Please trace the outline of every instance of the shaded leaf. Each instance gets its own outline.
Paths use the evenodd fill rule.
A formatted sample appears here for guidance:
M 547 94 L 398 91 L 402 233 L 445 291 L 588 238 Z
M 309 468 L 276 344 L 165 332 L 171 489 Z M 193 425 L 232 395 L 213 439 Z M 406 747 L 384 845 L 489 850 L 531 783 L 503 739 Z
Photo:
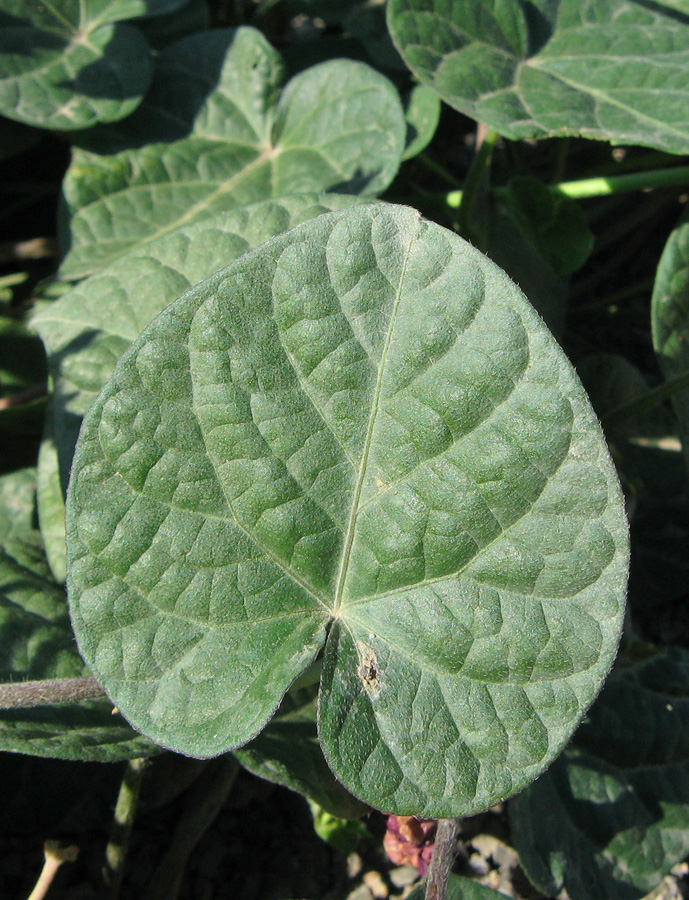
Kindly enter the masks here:
M 500 900 L 506 895 L 480 884 L 474 880 L 457 875 L 451 874 L 449 879 L 446 897 L 450 900 Z M 407 895 L 407 900 L 425 900 L 425 883 L 415 887 L 411 893 Z
M 555 194 L 539 179 L 529 176 L 518 176 L 510 179 L 502 196 L 503 201 L 520 227 L 524 237 L 543 258 L 557 275 L 564 276 L 571 275 L 585 264 L 593 248 L 594 239 L 585 214 L 577 202 L 565 196 Z
M 512 833 L 522 864 L 533 883 L 548 895 L 555 895 L 564 888 L 573 900 L 637 900 L 655 888 L 672 867 L 689 854 L 689 653 L 679 647 L 660 651 L 651 650 L 649 657 L 638 662 L 620 661 L 575 739 L 574 745 L 535 783 L 510 803 Z
M 78 653 L 70 625 L 64 589 L 51 580 L 38 532 L 33 527 L 35 488 L 35 473 L 29 469 L 0 477 L 0 671 L 0 683 L 61 677 L 76 677 L 89 673 Z M 107 699 L 80 704 L 0 711 L 0 750 L 65 759 L 109 761 L 155 752 L 157 748 L 132 730 L 120 717 L 112 715 L 112 705 Z
M 689 217 L 685 214 L 668 239 L 659 263 L 652 295 L 651 318 L 653 345 L 661 371 L 668 380 L 689 374 Z M 677 417 L 686 462 L 689 469 L 689 388 L 685 388 L 672 396 L 672 404 Z
M 324 758 L 318 739 L 316 724 L 316 706 L 314 702 L 290 713 L 275 717 L 255 739 L 242 748 L 234 751 L 234 755 L 243 767 L 257 776 L 297 791 L 316 803 L 331 815 L 341 819 L 358 817 L 371 810 L 353 796 L 335 779 Z
M 53 427 L 53 402 L 48 405 L 44 430 L 39 452 L 37 467 L 37 510 L 40 530 L 47 559 L 53 576 L 58 583 L 64 583 L 66 576 L 65 516 L 64 498 L 59 471 L 59 462 Z
M 642 372 L 624 357 L 618 354 L 608 353 L 596 353 L 582 358 L 577 364 L 577 371 L 600 420 L 604 420 L 611 414 L 648 394 L 650 389 Z M 662 406 L 657 406 L 643 413 L 637 414 L 616 426 L 614 430 L 618 435 L 630 438 L 638 437 L 647 438 L 671 434 L 672 428 L 670 417 Z
M 281 92 L 282 68 L 280 57 L 258 31 L 246 27 L 236 31 L 212 30 L 182 40 L 160 52 L 154 83 L 139 111 L 119 127 L 89 139 L 91 150 L 107 148 L 108 156 L 77 150 L 64 183 L 71 246 L 60 270 L 64 277 L 80 277 L 160 235 L 208 215 L 256 201 L 306 191 L 335 190 L 347 193 L 377 194 L 387 187 L 398 170 L 404 143 L 405 123 L 399 95 L 390 81 L 366 65 L 348 60 L 332 60 L 296 75 Z
M 7 117 L 38 127 L 65 130 L 83 129 L 100 122 L 110 122 L 128 115 L 139 105 L 151 79 L 153 64 L 149 46 L 140 31 L 120 21 L 146 12 L 163 11 L 179 4 L 179 0 L 58 0 L 54 3 L 28 3 L 23 0 L 0 0 L 0 111 Z
M 402 158 L 404 160 L 410 159 L 422 152 L 431 141 L 436 131 L 439 121 L 441 105 L 440 99 L 435 92 L 423 85 L 415 85 L 407 95 L 405 103 L 405 115 L 407 126 L 407 135 L 406 146 Z
M 153 740 L 191 755 L 211 756 L 246 743 L 264 728 L 289 686 L 325 646 L 319 710 L 320 739 L 330 766 L 351 793 L 384 810 L 433 817 L 471 813 L 522 788 L 557 756 L 597 692 L 615 653 L 623 612 L 627 537 L 622 498 L 600 429 L 573 371 L 540 319 L 506 275 L 463 240 L 405 208 L 377 204 L 323 215 L 269 241 L 179 298 L 147 328 L 121 359 L 84 421 L 67 501 L 68 577 L 73 624 L 82 653 L 126 717 Z
M 594 4 L 575 0 L 535 0 L 526 4 L 507 0 L 389 0 L 388 21 L 392 37 L 410 69 L 453 107 L 513 139 L 571 135 L 653 147 L 673 153 L 686 153 L 689 146 L 689 128 L 685 100 L 689 85 L 689 19 L 665 11 L 657 4 L 620 0 L 598 0 Z

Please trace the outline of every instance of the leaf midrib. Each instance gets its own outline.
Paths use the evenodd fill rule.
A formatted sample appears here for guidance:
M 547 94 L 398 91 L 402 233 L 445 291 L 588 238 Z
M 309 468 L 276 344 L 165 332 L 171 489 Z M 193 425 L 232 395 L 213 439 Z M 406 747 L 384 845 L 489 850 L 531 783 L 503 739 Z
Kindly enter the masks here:
M 403 290 L 405 278 L 412 247 L 416 239 L 420 225 L 420 218 L 417 213 L 415 228 L 409 239 L 400 275 L 398 287 L 383 350 L 381 356 L 368 425 L 353 497 L 348 525 L 343 546 L 340 569 L 338 575 L 334 597 L 333 608 L 334 615 L 338 615 L 340 609 L 349 567 L 349 562 L 355 535 L 359 511 L 359 502 L 366 474 L 369 453 L 378 412 L 387 357 L 389 351 Z

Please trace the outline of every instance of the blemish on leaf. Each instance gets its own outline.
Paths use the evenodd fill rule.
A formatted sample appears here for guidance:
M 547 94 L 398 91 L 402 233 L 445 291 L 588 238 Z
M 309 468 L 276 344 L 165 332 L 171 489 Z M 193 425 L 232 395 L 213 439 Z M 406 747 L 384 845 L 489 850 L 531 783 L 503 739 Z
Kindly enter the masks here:
M 377 657 L 373 649 L 361 641 L 357 641 L 356 646 L 359 658 L 359 665 L 357 670 L 357 674 L 362 683 L 364 688 L 370 693 L 378 693 L 380 689 L 380 672 Z

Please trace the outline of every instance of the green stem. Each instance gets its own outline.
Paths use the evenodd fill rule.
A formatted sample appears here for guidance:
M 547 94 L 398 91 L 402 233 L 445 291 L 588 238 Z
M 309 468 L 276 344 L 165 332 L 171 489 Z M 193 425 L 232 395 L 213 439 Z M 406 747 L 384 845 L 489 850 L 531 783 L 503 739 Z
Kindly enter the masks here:
M 554 194 L 580 200 L 642 190 L 689 185 L 689 166 L 676 166 L 671 168 L 624 175 L 591 178 L 549 185 L 549 190 Z M 462 191 L 451 191 L 445 195 L 445 204 L 451 208 L 461 207 L 463 203 Z M 498 187 L 493 189 L 494 196 L 505 197 L 508 188 Z M 464 193 L 469 190 L 468 178 Z
M 425 153 L 421 153 L 416 156 L 416 160 L 424 165 L 425 167 L 454 188 L 460 188 L 461 182 L 457 179 L 442 166 Z
M 474 224 L 476 203 L 480 188 L 489 167 L 494 146 L 499 137 L 496 131 L 479 123 L 477 134 L 478 147 L 465 181 L 462 198 L 459 207 L 459 228 L 462 235 L 480 247 L 483 242 L 483 236 L 480 229 Z
M 689 388 L 689 370 L 680 375 L 647 392 L 641 397 L 617 408 L 603 417 L 602 422 L 604 429 L 614 430 L 622 424 L 638 415 L 653 409 L 683 390 Z
M 129 760 L 125 769 L 117 800 L 109 839 L 106 849 L 103 876 L 108 892 L 109 900 L 116 900 L 119 896 L 127 853 L 130 842 L 131 833 L 136 813 L 141 784 L 148 759 L 143 757 Z
M 574 199 L 583 199 L 648 189 L 678 186 L 689 184 L 689 166 L 678 166 L 670 168 L 620 175 L 614 175 L 606 177 L 597 177 L 561 183 L 549 187 L 552 192 Z
M 177 824 L 173 838 L 151 881 L 145 894 L 143 900 L 176 900 L 179 894 L 186 865 L 192 852 L 223 807 L 240 768 L 236 760 L 230 756 L 224 756 L 210 765 L 195 783 L 190 795 L 188 803 Z
M 433 853 L 429 867 L 426 882 L 425 900 L 445 900 L 450 873 L 457 849 L 457 834 L 459 827 L 460 819 L 456 818 L 438 820 L 435 838 Z

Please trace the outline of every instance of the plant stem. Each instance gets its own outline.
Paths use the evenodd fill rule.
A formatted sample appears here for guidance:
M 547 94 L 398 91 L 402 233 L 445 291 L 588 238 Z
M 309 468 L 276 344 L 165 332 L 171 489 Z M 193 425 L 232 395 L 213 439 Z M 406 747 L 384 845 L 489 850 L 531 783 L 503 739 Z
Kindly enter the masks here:
M 190 855 L 221 810 L 239 771 L 239 765 L 233 757 L 225 756 L 216 761 L 216 765 L 211 765 L 195 783 L 188 805 L 178 822 L 172 842 L 155 872 L 143 900 L 176 900 L 181 886 L 183 874 Z
M 649 391 L 641 397 L 615 409 L 610 413 L 603 417 L 602 422 L 604 429 L 613 429 L 640 414 L 653 409 L 683 390 L 689 388 L 689 370 L 676 377 Z
M 64 861 L 76 861 L 79 851 L 75 844 L 64 848 L 56 841 L 46 841 L 44 845 L 44 866 L 35 885 L 27 900 L 43 900 L 53 880 L 58 869 Z
M 606 177 L 597 177 L 555 184 L 549 187 L 552 192 L 575 199 L 582 199 L 634 191 L 674 186 L 689 185 L 689 166 L 678 166 L 670 168 L 620 175 L 614 175 Z
M 109 890 L 109 900 L 118 900 L 124 869 L 124 865 L 130 841 L 131 833 L 135 817 L 143 774 L 148 762 L 148 758 L 140 757 L 128 761 L 126 766 L 116 804 L 109 840 L 106 848 L 103 875 L 106 886 Z
M 43 706 L 50 706 L 61 703 L 73 703 L 105 696 L 105 691 L 93 676 L 85 676 L 76 678 L 54 679 L 0 684 L 0 709 L 29 708 Z
M 606 196 L 635 191 L 689 185 L 689 166 L 676 166 L 671 168 L 620 175 L 584 179 L 548 185 L 549 190 L 555 194 L 579 200 Z M 444 203 L 451 208 L 461 208 L 463 204 L 463 194 L 469 190 L 468 178 L 464 191 L 452 191 L 444 195 Z M 503 187 L 495 187 L 492 193 L 497 197 L 505 196 L 507 189 Z
M 462 235 L 480 248 L 484 242 L 480 227 L 479 229 L 474 222 L 476 203 L 480 188 L 490 164 L 493 148 L 500 135 L 494 130 L 479 122 L 477 129 L 477 149 L 465 181 L 459 209 L 459 228 Z
M 451 186 L 458 189 L 462 183 L 457 179 L 442 166 L 426 154 L 422 152 L 416 156 L 416 160 L 424 165 L 431 171 Z
M 433 852 L 427 875 L 426 884 L 425 900 L 445 900 L 450 872 L 456 853 L 457 844 L 456 840 L 460 819 L 456 818 L 438 820 Z

